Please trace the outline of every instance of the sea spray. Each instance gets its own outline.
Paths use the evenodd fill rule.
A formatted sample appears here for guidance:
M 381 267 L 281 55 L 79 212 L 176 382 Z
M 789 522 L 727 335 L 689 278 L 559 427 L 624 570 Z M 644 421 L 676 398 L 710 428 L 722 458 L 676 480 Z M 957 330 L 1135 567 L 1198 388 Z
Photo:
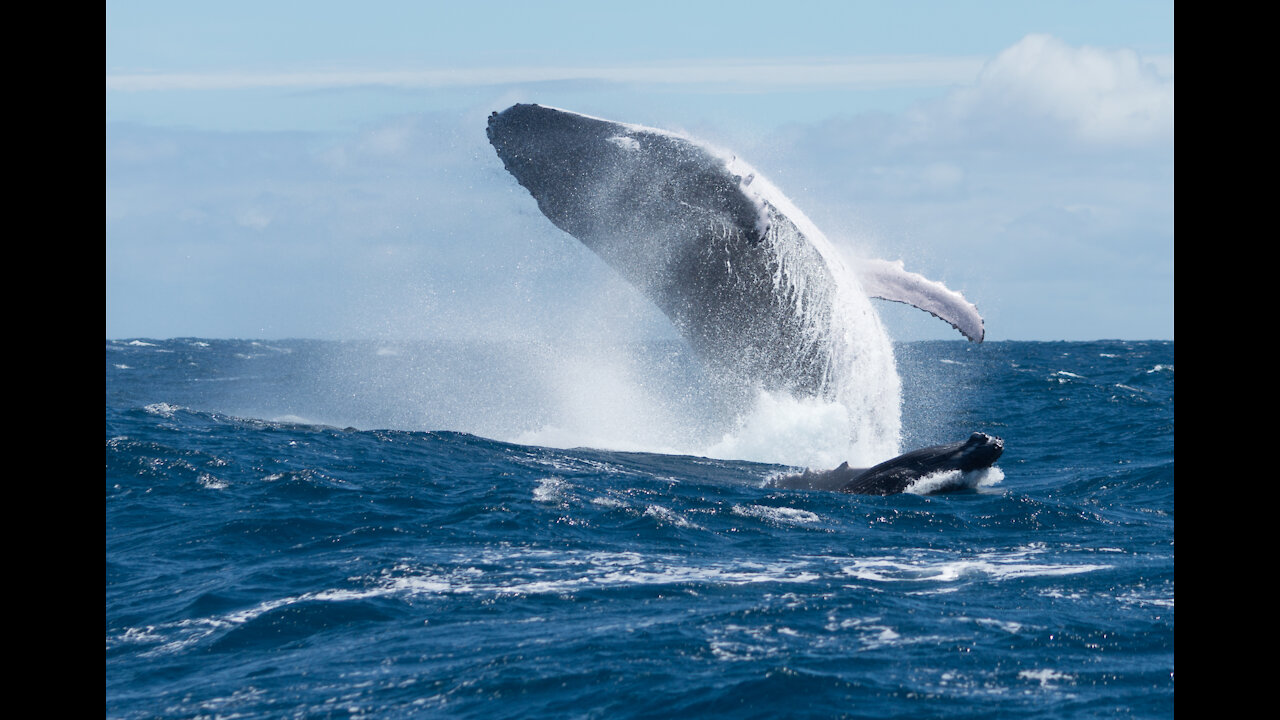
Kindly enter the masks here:
M 796 349 L 798 357 L 818 351 L 823 375 L 822 392 L 812 397 L 760 392 L 753 407 L 738 419 L 738 428 L 708 452 L 713 455 L 732 450 L 748 452 L 743 458 L 802 465 L 874 464 L 898 454 L 901 434 L 901 384 L 888 335 L 852 268 L 853 259 L 835 245 L 784 194 L 757 171 L 735 158 L 732 165 L 754 177 L 751 189 L 769 211 L 771 221 L 764 245 L 774 253 L 774 285 L 777 295 L 790 301 L 810 348 Z
M 710 457 L 747 460 L 810 467 L 833 467 L 849 459 L 853 422 L 847 408 L 841 404 L 816 398 L 797 399 L 786 393 L 773 393 L 761 390 L 750 410 L 739 418 L 735 427 L 702 453 Z M 854 463 L 871 464 L 871 459 L 853 459 Z
M 601 331 L 541 346 L 539 354 L 522 356 L 529 379 L 544 391 L 538 412 L 523 412 L 527 424 L 502 438 L 523 444 L 562 448 L 587 447 L 625 451 L 696 455 L 713 432 L 734 418 L 727 397 L 717 391 L 716 383 L 686 347 L 676 341 L 652 343 L 630 343 Z

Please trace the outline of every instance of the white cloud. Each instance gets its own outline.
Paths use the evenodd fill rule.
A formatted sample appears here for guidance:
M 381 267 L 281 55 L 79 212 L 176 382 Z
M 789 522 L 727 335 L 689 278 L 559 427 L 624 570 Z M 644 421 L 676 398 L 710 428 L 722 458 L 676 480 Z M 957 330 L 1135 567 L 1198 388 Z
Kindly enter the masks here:
M 1057 39 L 1046 35 L 1029 35 L 997 56 L 981 70 L 975 85 L 955 91 L 942 103 L 914 116 L 935 128 L 963 128 L 973 133 L 1019 136 L 1056 134 L 1087 145 L 1144 145 L 1169 143 L 1173 135 L 1173 79 L 1162 68 L 1172 69 L 1172 63 L 1146 60 L 1133 50 L 1069 46 Z
M 735 148 L 773 180 L 834 240 L 861 254 L 905 260 L 907 268 L 960 290 L 984 312 L 990 338 L 1047 339 L 1113 337 L 1172 337 L 1173 239 L 1173 86 L 1168 63 L 1154 63 L 1132 51 L 1069 46 L 1055 38 L 1029 35 L 991 60 L 973 83 L 901 114 L 873 113 L 835 117 L 821 123 L 791 125 L 785 131 Z M 943 336 L 948 329 L 919 313 L 906 317 L 907 337 Z

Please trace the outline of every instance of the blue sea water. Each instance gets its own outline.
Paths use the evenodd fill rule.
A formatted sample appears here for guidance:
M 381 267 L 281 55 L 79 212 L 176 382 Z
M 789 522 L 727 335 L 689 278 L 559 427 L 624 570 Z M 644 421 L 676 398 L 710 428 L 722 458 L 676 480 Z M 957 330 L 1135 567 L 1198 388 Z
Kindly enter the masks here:
M 106 712 L 107 717 L 812 718 L 1171 717 L 1174 705 L 1174 347 L 1172 342 L 920 342 L 895 346 L 903 387 L 903 449 L 959 440 L 978 430 L 1005 438 L 1000 482 L 953 494 L 874 497 L 765 487 L 786 466 L 667 453 L 545 447 L 538 430 L 559 423 L 553 396 L 575 381 L 544 383 L 537 348 L 516 351 L 480 344 L 205 340 L 187 339 L 106 341 Z M 653 343 L 631 349 L 655 393 L 689 421 L 673 435 L 722 432 L 733 405 L 677 343 Z

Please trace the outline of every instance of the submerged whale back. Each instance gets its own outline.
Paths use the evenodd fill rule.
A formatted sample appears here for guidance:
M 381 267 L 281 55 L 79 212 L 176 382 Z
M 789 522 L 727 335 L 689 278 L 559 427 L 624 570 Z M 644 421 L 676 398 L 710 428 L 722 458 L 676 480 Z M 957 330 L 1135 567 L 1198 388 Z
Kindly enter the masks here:
M 847 462 L 832 470 L 824 471 L 805 470 L 803 473 L 772 478 L 769 484 L 774 487 L 794 489 L 838 491 L 854 494 L 877 495 L 890 495 L 904 492 L 921 480 L 933 474 L 949 471 L 968 472 L 988 468 L 1002 456 L 1004 446 L 1003 439 L 976 431 L 966 441 L 928 447 L 906 453 L 869 468 L 851 468 Z M 943 485 L 934 492 L 955 489 L 949 485 Z
M 990 467 L 1003 453 L 1003 439 L 983 433 L 975 432 L 964 442 L 929 447 L 907 453 L 870 468 L 856 476 L 839 490 L 843 492 L 858 494 L 887 495 L 903 492 L 915 482 L 931 474 L 946 471 L 971 471 Z
M 719 371 L 756 385 L 810 396 L 833 397 L 843 372 L 840 342 L 849 334 L 834 332 L 837 280 L 828 261 L 792 218 L 758 188 L 768 184 L 747 166 L 688 139 L 655 129 L 617 123 L 535 105 L 516 105 L 489 118 L 488 137 L 508 171 L 534 196 L 541 211 L 557 226 L 577 238 L 655 303 L 697 352 Z

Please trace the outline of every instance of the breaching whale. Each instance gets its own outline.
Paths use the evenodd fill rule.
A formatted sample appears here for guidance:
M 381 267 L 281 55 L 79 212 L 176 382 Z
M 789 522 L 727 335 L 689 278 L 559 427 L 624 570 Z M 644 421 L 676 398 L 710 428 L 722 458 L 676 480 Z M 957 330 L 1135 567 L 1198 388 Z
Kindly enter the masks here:
M 887 495 L 900 493 L 925 476 L 945 471 L 973 471 L 988 468 L 1002 455 L 1004 445 L 1002 439 L 976 431 L 966 441 L 923 448 L 899 456 L 870 468 L 850 468 L 847 462 L 832 470 L 820 472 L 808 470 L 801 474 L 777 478 L 770 483 L 777 488 L 830 490 L 856 494 Z
M 874 315 L 866 296 L 907 303 L 945 319 L 973 342 L 983 340 L 983 322 L 975 307 L 958 293 L 904 269 L 900 261 L 862 260 L 850 271 L 819 229 L 767 180 L 740 159 L 677 133 L 611 121 L 535 104 L 518 104 L 488 117 L 488 137 L 508 172 L 531 193 L 543 215 L 597 254 L 658 307 L 694 350 L 720 373 L 765 390 L 784 390 L 796 396 L 833 399 L 838 385 L 867 358 L 871 339 L 850 338 L 851 316 Z M 896 435 L 896 400 L 868 394 L 856 402 L 887 407 L 895 419 L 889 434 Z M 871 318 L 881 344 L 888 347 L 877 318 Z

